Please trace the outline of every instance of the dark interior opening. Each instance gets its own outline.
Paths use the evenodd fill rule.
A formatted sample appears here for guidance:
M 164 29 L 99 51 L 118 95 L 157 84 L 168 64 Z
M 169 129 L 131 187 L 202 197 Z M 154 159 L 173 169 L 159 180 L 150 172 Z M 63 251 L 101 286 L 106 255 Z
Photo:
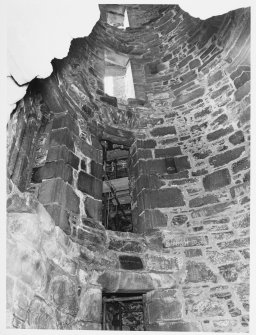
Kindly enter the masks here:
M 135 331 L 145 331 L 144 320 L 144 314 L 143 295 L 139 293 L 133 294 L 126 293 L 112 294 L 103 294 L 103 321 L 103 330 L 112 330 Z
M 103 149 L 103 183 L 102 206 L 102 222 L 106 229 L 116 231 L 129 232 L 133 231 L 131 208 L 131 199 L 129 191 L 128 165 L 129 147 L 125 146 L 125 145 L 113 143 L 109 141 L 103 141 L 101 142 Z

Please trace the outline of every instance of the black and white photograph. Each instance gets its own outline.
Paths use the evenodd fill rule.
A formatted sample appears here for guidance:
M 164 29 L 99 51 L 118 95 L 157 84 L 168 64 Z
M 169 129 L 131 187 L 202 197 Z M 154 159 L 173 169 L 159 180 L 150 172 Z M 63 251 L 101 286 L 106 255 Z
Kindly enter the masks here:
M 3 172 L 4 208 L 2 227 L 5 232 L 1 244 L 5 247 L 4 262 L 4 333 L 43 330 L 64 330 L 71 334 L 80 334 L 84 331 L 141 331 L 183 333 L 255 333 L 249 319 L 253 317 L 250 306 L 255 296 L 250 293 L 250 223 L 255 221 L 250 202 L 251 123 L 250 119 L 251 63 L 251 1 L 154 1 L 125 1 L 12 0 L 6 2 L 7 62 L 4 78 L 8 107 L 4 114 L 2 136 L 7 141 L 1 158 L 6 168 L 7 182 Z

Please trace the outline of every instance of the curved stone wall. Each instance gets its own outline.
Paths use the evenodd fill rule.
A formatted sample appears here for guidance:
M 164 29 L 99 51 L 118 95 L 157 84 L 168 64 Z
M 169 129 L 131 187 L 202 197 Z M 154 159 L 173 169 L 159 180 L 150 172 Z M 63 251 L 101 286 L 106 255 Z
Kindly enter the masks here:
M 89 37 L 73 40 L 67 57 L 61 60 L 53 60 L 53 73 L 48 79 L 32 81 L 25 97 L 19 103 L 9 123 L 9 135 L 8 176 L 11 180 L 8 203 L 11 251 L 18 238 L 16 254 L 10 253 L 12 264 L 18 254 L 23 268 L 13 266 L 8 271 L 8 327 L 79 329 L 101 329 L 101 292 L 142 292 L 146 295 L 146 330 L 221 331 L 247 331 L 249 315 L 249 118 L 250 68 L 250 9 L 241 9 L 203 21 L 191 17 L 176 5 L 126 5 L 131 28 L 124 30 L 108 24 L 108 9 L 111 14 L 111 23 L 120 22 L 125 8 L 115 9 L 119 16 L 115 18 L 112 5 L 101 5 L 102 16 Z M 130 146 L 130 185 L 134 233 L 107 232 L 101 224 L 102 161 L 101 139 L 109 139 Z M 104 94 L 104 49 L 129 56 L 132 70 L 136 99 L 129 99 L 126 103 Z M 32 238 L 27 232 L 28 219 L 40 238 L 46 234 L 38 228 L 38 222 L 54 222 L 56 226 L 52 243 L 36 243 L 27 251 L 26 242 Z M 37 201 L 43 204 L 52 219 L 40 219 Z M 55 242 L 60 236 L 71 249 L 71 253 Z M 35 287 L 31 280 L 34 274 L 41 283 Z M 55 255 L 59 248 L 65 250 L 62 256 Z M 25 296 L 20 294 L 20 284 Z M 23 248 L 28 256 L 23 257 Z

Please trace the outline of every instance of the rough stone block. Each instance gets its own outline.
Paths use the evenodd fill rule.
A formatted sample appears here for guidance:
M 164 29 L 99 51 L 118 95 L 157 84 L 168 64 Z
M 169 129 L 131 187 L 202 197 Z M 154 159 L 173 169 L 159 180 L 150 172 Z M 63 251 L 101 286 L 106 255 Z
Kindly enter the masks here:
M 220 203 L 215 205 L 204 207 L 200 209 L 192 211 L 191 216 L 192 214 L 192 218 L 195 218 L 207 216 L 212 216 L 223 212 L 227 210 L 236 204 L 236 201 L 232 201 L 230 202 Z
M 92 160 L 91 163 L 91 174 L 95 177 L 99 179 L 102 179 L 103 173 L 103 169 L 102 164 L 96 163 L 96 162 Z
M 163 242 L 163 246 L 166 248 L 183 247 L 205 246 L 208 245 L 208 240 L 207 236 L 189 236 L 185 237 L 177 236 L 174 238 L 173 235 L 168 236 L 170 235 L 165 234 Z
M 222 79 L 223 75 L 221 70 L 218 70 L 217 72 L 210 76 L 209 75 L 208 81 L 208 85 L 210 86 Z
M 212 250 L 206 250 L 206 255 L 210 262 L 215 265 L 223 264 L 227 262 L 235 262 L 240 260 L 240 259 L 239 255 L 232 251 L 218 252 L 220 251 Z
M 66 145 L 67 148 L 73 151 L 74 151 L 74 142 L 71 134 L 68 128 L 60 128 L 62 129 L 54 130 L 52 131 L 50 137 L 50 146 L 53 146 Z
M 29 310 L 28 317 L 27 321 L 31 329 L 57 329 L 57 318 L 56 320 L 54 309 L 47 304 L 43 299 L 39 297 L 35 297 L 31 302 Z
M 125 240 L 115 239 L 114 237 L 110 237 L 109 248 L 111 250 L 113 250 L 126 253 L 142 253 L 144 250 L 145 252 L 145 244 L 142 243 L 142 241 L 129 240 Z
M 62 179 L 58 178 L 57 179 L 47 180 L 43 181 L 39 189 L 39 198 L 38 196 L 39 201 L 43 204 L 50 204 L 55 203 L 62 204 L 63 200 L 63 196 L 65 193 L 66 189 L 66 185 Z
M 213 132 L 208 134 L 207 137 L 208 141 L 214 141 L 234 131 L 233 127 L 231 126 L 230 126 L 226 128 L 222 128 L 217 130 Z
M 56 226 L 58 226 L 68 235 L 70 235 L 71 231 L 69 220 L 69 215 L 64 209 L 64 208 L 56 204 L 50 204 L 44 206 L 53 219 Z
M 227 264 L 219 267 L 219 269 L 220 273 L 227 282 L 234 282 L 238 280 L 239 279 L 243 281 L 245 281 L 249 279 L 249 264 L 237 263 L 233 264 Z
M 235 239 L 231 241 L 227 241 L 218 243 L 217 244 L 220 249 L 234 249 L 248 247 L 250 242 L 250 238 L 248 237 L 244 237 L 246 238 L 241 238 Z
M 165 127 L 159 127 L 155 128 L 150 132 L 152 136 L 156 137 L 163 136 L 167 135 L 176 134 L 176 130 L 174 126 L 167 126 Z
M 183 214 L 178 214 L 180 215 L 175 215 L 172 219 L 172 224 L 176 226 L 180 226 L 187 222 L 188 220 L 188 219 L 187 215 Z
M 144 231 L 158 227 L 166 227 L 167 225 L 167 216 L 162 213 L 161 211 L 157 210 L 145 210 L 139 217 L 139 219 L 137 227 L 135 228 L 135 232 L 139 233 L 143 233 Z
M 51 281 L 49 290 L 52 298 L 54 302 L 57 306 L 58 308 L 61 312 L 69 314 L 75 317 L 77 314 L 79 309 L 77 295 L 77 291 L 75 283 L 66 276 L 57 276 Z
M 204 88 L 199 88 L 186 94 L 180 94 L 173 102 L 172 106 L 175 107 L 176 107 L 189 102 L 195 99 L 200 97 L 204 94 L 205 90 Z
M 102 202 L 91 198 L 89 197 L 87 197 L 84 202 L 84 205 L 85 211 L 88 217 L 93 219 L 97 221 L 101 221 L 102 211 Z
M 193 60 L 189 63 L 190 70 L 191 69 L 193 69 L 200 66 L 201 65 L 201 61 L 199 59 L 195 59 Z
M 78 176 L 78 179 L 77 186 L 79 190 L 87 194 L 91 195 L 97 199 L 101 200 L 102 196 L 102 181 L 97 179 L 90 175 L 82 171 L 81 171 Z
M 137 256 L 121 255 L 120 257 L 119 255 L 120 266 L 122 269 L 127 270 L 142 270 L 144 267 L 141 258 Z
M 204 263 L 200 262 L 188 261 L 186 268 L 187 272 L 187 277 L 186 275 L 185 283 L 194 283 L 207 282 L 211 282 L 216 283 L 217 281 L 217 277 L 209 267 Z
M 153 174 L 149 175 L 142 174 L 137 180 L 136 183 L 136 192 L 138 193 L 143 189 L 159 189 L 164 183 L 159 179 L 157 175 Z
M 242 131 L 240 130 L 238 131 L 237 131 L 229 137 L 230 144 L 231 142 L 234 145 L 240 144 L 240 143 L 244 142 L 244 136 Z
M 73 119 L 68 112 L 65 113 L 55 114 L 55 117 L 52 124 L 52 128 L 53 130 L 63 128 L 67 128 L 74 133 L 74 134 L 79 135 L 79 129 L 76 123 L 76 120 Z
M 236 101 L 240 101 L 246 96 L 249 94 L 250 94 L 250 83 L 248 80 L 243 86 L 239 87 L 235 93 L 235 97 Z
M 189 201 L 189 207 L 200 207 L 209 204 L 218 203 L 219 201 L 218 197 L 214 195 L 208 194 L 203 197 L 198 197 L 193 199 Z
M 249 168 L 250 166 L 250 162 L 248 157 L 246 157 L 232 164 L 232 170 L 234 174 L 235 174 L 243 170 L 245 170 Z
M 202 250 L 200 249 L 190 249 L 183 251 L 185 252 L 185 256 L 188 258 L 199 257 L 203 255 L 202 252 Z
M 153 139 L 150 139 L 146 140 L 137 140 L 136 145 L 137 143 L 137 148 L 149 149 L 157 147 L 156 146 L 156 141 Z
M 244 195 L 249 194 L 250 186 L 251 185 L 247 182 L 243 183 L 237 185 L 230 188 L 230 193 L 232 197 L 233 198 L 237 198 Z
M 117 98 L 115 97 L 113 97 L 106 95 L 102 97 L 100 97 L 100 99 L 101 101 L 106 102 L 106 103 L 115 107 L 117 107 Z
M 45 179 L 50 179 L 59 177 L 71 184 L 73 179 L 72 168 L 68 165 L 62 160 L 59 161 L 46 163 L 43 167 L 34 168 L 32 172 L 32 179 L 31 177 L 32 182 L 37 183 L 43 182 L 41 181 Z
M 180 157 L 174 157 L 175 165 L 177 172 L 183 171 L 191 168 L 190 164 L 188 160 L 188 156 L 182 156 Z
M 76 214 L 79 214 L 80 210 L 79 211 L 80 200 L 76 193 L 74 192 L 73 188 L 69 185 L 67 185 L 66 192 L 66 204 L 65 206 L 67 210 L 71 211 Z
M 168 147 L 170 148 L 160 149 L 155 149 L 155 156 L 156 158 L 165 157 L 171 157 L 183 154 L 181 152 L 181 151 L 180 147 Z
M 221 169 L 223 170 L 219 170 L 207 175 L 203 178 L 203 184 L 206 191 L 210 191 L 227 186 L 228 185 L 231 183 L 231 178 L 228 169 Z
M 210 157 L 209 161 L 210 165 L 212 165 L 215 167 L 217 167 L 225 165 L 234 160 L 240 157 L 243 152 L 245 151 L 245 147 L 239 147 L 232 150 L 228 150 L 222 153 L 212 157 Z
M 226 303 L 223 301 L 216 301 L 213 299 L 207 299 L 193 303 L 190 309 L 190 313 L 191 313 L 196 317 L 202 317 L 206 318 L 211 317 L 217 317 L 224 316 L 226 313 Z
M 184 206 L 185 204 L 183 196 L 181 190 L 177 188 L 170 188 L 168 189 L 155 190 L 147 191 L 142 191 L 141 195 L 143 199 L 145 205 L 144 209 L 157 208 L 175 207 Z

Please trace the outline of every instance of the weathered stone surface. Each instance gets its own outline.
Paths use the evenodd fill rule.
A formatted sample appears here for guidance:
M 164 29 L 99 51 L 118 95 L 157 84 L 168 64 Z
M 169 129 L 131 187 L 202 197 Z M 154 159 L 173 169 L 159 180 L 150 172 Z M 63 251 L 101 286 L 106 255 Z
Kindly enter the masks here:
M 155 128 L 150 132 L 152 136 L 156 137 L 163 136 L 167 135 L 176 134 L 176 130 L 174 126 L 168 126 L 166 127 L 161 127 Z
M 184 250 L 185 256 L 189 258 L 195 257 L 199 257 L 203 255 L 202 252 L 202 250 L 200 249 L 186 249 L 188 250 Z
M 172 207 L 184 206 L 185 204 L 181 190 L 177 188 L 168 188 L 164 189 L 158 190 L 145 191 L 143 190 L 138 198 L 138 205 L 140 208 L 147 209 L 161 208 Z
M 102 210 L 102 205 L 101 201 L 96 200 L 90 197 L 86 197 L 85 202 L 84 200 L 84 205 L 85 211 L 88 217 L 91 218 L 96 219 L 94 220 L 99 221 L 101 220 Z
M 56 129 L 67 128 L 71 131 L 75 133 L 73 134 L 79 135 L 79 128 L 76 123 L 76 119 L 75 121 L 68 112 L 64 113 L 56 114 L 55 115 L 52 125 L 52 129 Z
M 77 186 L 79 190 L 87 194 L 91 195 L 97 199 L 101 200 L 102 196 L 102 181 L 97 179 L 94 177 L 82 171 L 80 173 L 79 171 Z
M 240 248 L 247 247 L 249 245 L 249 241 L 250 241 L 249 237 L 245 237 L 247 238 L 241 238 L 235 239 L 231 241 L 227 241 L 218 243 L 217 244 L 221 249 L 232 248 Z
M 119 256 L 120 265 L 122 269 L 129 270 L 141 270 L 144 268 L 143 265 L 141 258 L 137 256 L 121 255 L 123 256 Z
M 102 299 L 102 292 L 100 288 L 94 287 L 89 288 L 85 287 L 86 288 L 83 288 L 80 295 L 80 299 L 79 310 L 77 316 L 77 320 L 82 320 L 87 322 L 89 321 L 95 323 L 101 323 Z M 88 329 L 95 329 L 94 326 L 92 328 L 86 328 Z M 83 328 L 87 329 L 83 326 Z
M 187 222 L 188 218 L 187 215 L 181 214 L 179 215 L 177 215 L 172 218 L 172 221 L 173 225 L 178 226 L 182 225 Z
M 236 101 L 241 101 L 246 95 L 250 94 L 250 83 L 248 80 L 243 86 L 239 87 L 235 93 L 235 97 Z
M 70 185 L 67 185 L 66 192 L 66 203 L 65 205 L 67 210 L 71 211 L 76 214 L 79 214 L 80 210 L 79 207 L 80 203 L 80 199 L 79 198 L 73 189 Z
M 212 165 L 215 167 L 217 167 L 225 165 L 234 160 L 240 157 L 243 152 L 245 151 L 245 147 L 240 147 L 232 150 L 228 150 L 222 153 L 212 157 L 209 160 L 210 165 Z
M 53 278 L 50 284 L 50 292 L 51 298 L 57 306 L 60 311 L 64 312 L 73 316 L 76 316 L 79 308 L 77 298 L 76 287 L 74 283 L 66 276 L 59 276 L 54 278 Z
M 190 308 L 190 313 L 195 317 L 201 317 L 208 318 L 206 317 L 224 316 L 226 313 L 226 303 L 223 301 L 216 301 L 212 299 L 207 299 L 205 300 L 193 303 L 191 307 Z
M 178 236 L 174 237 L 172 235 L 168 236 L 169 235 L 165 234 L 163 242 L 163 246 L 167 248 L 174 247 L 187 247 L 200 246 L 204 246 L 208 244 L 208 240 L 207 236 L 190 236 L 182 237 Z
M 160 331 L 181 332 L 195 332 L 202 331 L 202 329 L 200 323 L 192 322 L 186 322 L 178 321 L 176 322 L 164 322 L 151 324 L 147 325 L 147 327 L 146 329 L 150 331 Z
M 106 95 L 102 97 L 100 97 L 100 99 L 101 101 L 106 102 L 106 103 L 115 107 L 117 107 L 117 98 L 115 97 L 110 96 Z
M 226 203 L 221 203 L 214 205 L 202 208 L 197 210 L 193 210 L 191 214 L 193 219 L 194 218 L 208 216 L 217 215 L 215 214 L 221 213 L 228 209 L 237 202 L 224 202 Z
M 162 298 L 160 299 L 156 299 L 152 300 L 150 304 L 148 306 L 148 315 L 149 323 L 152 324 L 158 321 L 171 320 L 177 320 L 181 319 L 182 315 L 182 306 L 180 302 L 176 300 L 166 298 Z
M 224 279 L 228 282 L 234 282 L 238 279 L 240 279 L 242 281 L 248 280 L 249 276 L 249 265 L 247 264 L 237 263 L 235 264 L 230 264 L 224 265 L 219 267 L 219 270 Z
M 170 148 L 160 149 L 155 149 L 155 156 L 156 158 L 165 157 L 171 157 L 179 155 L 181 155 L 181 151 L 180 147 L 168 147 Z
M 246 157 L 232 164 L 232 170 L 234 174 L 235 174 L 243 170 L 245 170 L 249 168 L 250 166 L 250 162 L 248 157 Z
M 210 86 L 222 79 L 223 75 L 222 71 L 220 70 L 218 71 L 212 75 L 210 77 L 209 75 L 208 81 L 208 85 Z
M 193 199 L 189 201 L 189 207 L 200 207 L 205 205 L 210 204 L 218 203 L 219 201 L 218 197 L 214 195 L 208 194 L 203 197 L 198 197 Z
M 174 257 L 169 257 L 164 255 L 160 256 L 162 255 L 156 256 L 158 255 L 147 254 L 145 258 L 147 270 L 152 271 L 168 271 L 174 272 L 178 271 L 181 267 L 183 263 L 181 259 L 182 258 Z
M 42 298 L 38 297 L 37 297 L 32 300 L 32 301 L 30 305 L 28 317 L 28 323 L 30 328 L 33 329 L 57 329 L 57 321 L 55 317 L 55 314 L 53 310 Z
M 234 145 L 240 144 L 240 143 L 244 142 L 244 135 L 242 131 L 240 130 L 236 132 L 229 137 L 230 144 L 231 142 Z
M 216 265 L 223 264 L 230 262 L 235 262 L 240 260 L 240 258 L 238 254 L 237 254 L 233 251 L 229 251 L 221 252 L 213 250 L 207 250 L 206 253 L 206 255 L 210 262 Z
M 173 101 L 173 107 L 179 106 L 183 104 L 187 103 L 197 98 L 201 97 L 204 93 L 205 92 L 204 88 L 199 88 L 189 93 L 180 95 Z
M 220 188 L 224 187 L 230 184 L 231 180 L 230 174 L 228 169 L 221 169 L 223 170 L 219 170 L 207 175 L 203 178 L 203 184 L 206 191 L 211 191 Z
M 149 149 L 154 148 L 155 148 L 157 143 L 156 142 L 154 139 L 149 139 L 147 140 L 139 140 L 136 142 L 137 146 L 137 148 Z
M 139 217 L 138 224 L 134 226 L 134 232 L 138 233 L 142 233 L 148 230 L 153 229 L 157 227 L 166 227 L 167 225 L 167 216 L 163 214 L 160 210 L 154 209 L 156 210 L 145 210 Z
M 188 156 L 182 156 L 180 157 L 174 157 L 175 164 L 177 172 L 183 171 L 191 168 L 190 164 L 188 160 Z
M 65 164 L 63 160 L 58 161 L 46 163 L 43 167 L 34 168 L 32 172 L 32 182 L 35 183 L 39 183 L 43 181 L 41 180 L 56 178 L 61 177 L 64 181 L 68 181 L 71 185 L 73 179 L 72 170 L 72 169 L 69 165 Z
M 187 274 L 185 281 L 185 283 L 194 283 L 207 282 L 211 282 L 216 283 L 217 281 L 217 277 L 213 272 L 205 263 L 189 261 L 186 266 Z
M 145 249 L 145 244 L 143 245 L 144 244 L 140 241 L 126 240 L 119 240 L 112 237 L 110 239 L 109 245 L 109 249 L 121 252 L 130 253 L 142 253 Z
M 239 184 L 230 188 L 230 193 L 232 197 L 232 198 L 236 198 L 243 195 L 249 194 L 250 185 L 247 181 L 246 183 Z
M 64 162 L 68 164 L 74 168 L 74 169 L 78 170 L 79 160 L 79 159 L 72 151 L 68 150 L 66 146 L 64 145 L 60 146 L 56 146 L 49 148 L 46 160 L 47 162 L 51 162 L 55 161 L 64 160 Z
M 74 142 L 71 134 L 68 128 L 60 128 L 62 129 L 54 130 L 52 131 L 50 137 L 50 146 L 66 145 L 67 148 L 73 151 L 74 151 Z
M 222 128 L 217 130 L 213 132 L 208 134 L 207 137 L 208 141 L 214 141 L 220 138 L 221 137 L 225 136 L 230 133 L 234 131 L 233 127 L 231 126 L 230 126 L 226 128 Z

